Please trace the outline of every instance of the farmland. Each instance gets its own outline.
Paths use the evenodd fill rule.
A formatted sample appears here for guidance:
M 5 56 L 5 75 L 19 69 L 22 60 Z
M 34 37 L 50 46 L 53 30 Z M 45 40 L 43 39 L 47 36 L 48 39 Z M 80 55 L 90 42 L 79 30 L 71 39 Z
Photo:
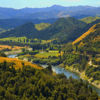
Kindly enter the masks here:
M 51 50 L 53 51 L 43 52 L 41 50 L 41 52 L 35 55 L 35 57 L 39 58 L 43 58 L 54 57 L 52 56 L 58 57 L 60 55 L 59 51 L 55 51 Z

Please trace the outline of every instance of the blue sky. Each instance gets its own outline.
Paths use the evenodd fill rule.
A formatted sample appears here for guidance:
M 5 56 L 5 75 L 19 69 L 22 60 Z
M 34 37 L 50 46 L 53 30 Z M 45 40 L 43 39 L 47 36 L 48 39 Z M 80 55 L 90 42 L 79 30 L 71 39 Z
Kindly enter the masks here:
M 100 0 L 0 0 L 0 7 L 4 7 L 17 8 L 17 9 L 26 7 L 30 7 L 34 8 L 35 6 L 35 8 L 46 7 L 54 5 L 70 6 L 84 5 L 95 6 L 99 6 L 100 4 Z

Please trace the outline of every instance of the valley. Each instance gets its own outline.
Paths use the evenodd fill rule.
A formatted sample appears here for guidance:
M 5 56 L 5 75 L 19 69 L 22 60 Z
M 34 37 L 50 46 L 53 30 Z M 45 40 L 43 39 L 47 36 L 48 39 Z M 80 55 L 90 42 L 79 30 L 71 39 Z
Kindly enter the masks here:
M 100 100 L 100 7 L 84 6 L 75 6 L 67 7 L 56 5 L 44 8 L 26 8 L 18 9 L 6 8 L 0 7 L 0 100 Z
M 68 18 L 64 19 L 60 19 L 52 25 L 46 24 L 49 25 L 46 29 L 39 29 L 40 31 L 40 33 L 38 34 L 39 36 L 39 39 L 36 35 L 33 35 L 37 37 L 33 38 L 30 38 L 29 33 L 32 32 L 35 34 L 35 32 L 39 32 L 36 28 L 37 26 L 37 28 L 41 27 L 45 27 L 45 24 L 40 24 L 40 27 L 38 23 L 36 27 L 35 28 L 33 23 L 28 23 L 19 27 L 16 28 L 12 30 L 1 34 L 0 36 L 4 35 L 3 38 L 0 39 L 1 44 L 15 45 L 22 46 L 23 49 L 21 50 L 20 50 L 21 48 L 16 46 L 16 50 L 15 51 L 13 46 L 13 48 L 10 48 L 9 46 L 5 49 L 11 49 L 11 51 L 5 51 L 5 54 L 9 55 L 18 53 L 18 58 L 22 60 L 29 61 L 34 62 L 32 63 L 42 64 L 46 64 L 50 63 L 52 65 L 57 65 L 61 64 L 62 65 L 67 66 L 67 64 L 63 61 L 66 60 L 66 56 L 64 59 L 64 54 L 69 53 L 66 49 L 67 45 L 64 48 L 65 44 L 66 43 L 71 42 L 73 39 L 76 41 L 72 42 L 72 45 L 76 45 L 76 47 L 72 46 L 73 47 L 68 47 L 67 49 L 72 49 L 72 51 L 70 51 L 71 54 L 70 55 L 75 56 L 77 57 L 75 58 L 76 60 L 78 56 L 79 58 L 84 55 L 85 50 L 83 53 L 79 53 L 81 51 L 75 50 L 75 48 L 78 49 L 77 43 L 80 42 L 79 47 L 80 49 L 80 45 L 82 46 L 80 41 L 81 41 L 92 33 L 96 31 L 95 26 L 96 28 L 96 24 L 85 33 L 81 36 L 80 35 L 82 31 L 84 32 L 83 28 L 84 29 L 87 25 L 86 24 L 77 20 L 73 18 Z M 47 33 L 48 31 L 48 36 L 44 34 L 44 35 L 46 38 L 48 37 L 50 32 L 54 32 L 52 35 L 54 34 L 54 36 L 52 37 L 56 37 L 56 39 L 54 38 L 51 39 L 52 40 L 42 40 L 42 37 L 40 38 L 41 35 L 39 35 L 39 34 L 45 33 Z M 79 35 L 75 35 L 74 39 L 71 35 L 69 35 L 68 34 L 70 32 L 72 32 L 72 35 L 74 30 L 74 32 L 80 32 L 80 34 Z M 82 67 L 86 66 L 85 64 L 89 62 L 90 61 L 86 62 L 85 59 L 88 59 L 88 56 L 86 57 L 81 58 L 84 59 L 84 66 Z M 67 35 L 62 36 L 64 37 L 58 37 L 61 36 L 60 35 L 60 30 L 63 31 L 62 35 L 63 34 L 66 34 L 67 31 L 67 34 Z M 66 24 L 69 28 L 64 31 L 63 26 L 64 28 Z M 70 29 L 71 27 L 68 26 L 72 25 L 71 22 L 73 23 L 73 31 Z M 20 31 L 23 37 L 17 37 L 19 33 Z M 56 32 L 58 32 L 56 36 L 55 36 L 54 31 L 51 30 L 57 30 Z M 95 86 L 99 86 L 99 82 L 98 80 L 96 84 L 95 82 Z M 79 31 L 79 28 L 76 24 L 82 25 Z M 65 37 L 64 36 L 67 36 L 69 40 L 64 40 Z M 32 47 L 30 49 L 32 50 L 28 50 L 28 46 Z M 27 25 L 30 29 L 30 31 L 27 30 Z M 70 71 L 75 71 L 72 66 L 72 70 Z M 28 34 L 24 34 L 25 32 L 29 32 Z M 15 31 L 15 34 L 11 34 L 12 32 L 14 33 Z M 78 36 L 80 36 L 81 37 L 77 39 Z M 84 79 L 88 80 L 90 79 L 85 78 Z M 72 64 L 75 63 L 77 62 L 72 62 Z M 55 25 L 59 25 L 57 26 L 55 28 Z M 66 67 L 66 68 L 70 70 L 70 68 L 68 68 Z M 77 28 L 78 27 L 78 31 L 76 30 Z M 12 37 L 9 37 L 9 35 L 12 36 Z M 6 36 L 8 37 L 6 39 L 5 35 Z M 69 64 L 68 64 L 69 67 L 71 65 Z M 82 75 L 81 75 L 83 79 L 83 74 Z M 91 83 L 93 82 L 88 81 Z M 26 29 L 25 30 L 25 31 L 22 30 Z M 68 60 L 70 60 L 69 57 Z M 84 77 L 88 77 L 86 76 L 84 76 Z M 13 35 L 15 36 L 14 38 Z M 73 57 L 72 59 L 74 60 Z M 80 66 L 80 61 L 79 64 Z M 83 70 L 85 69 L 80 69 Z M 75 26 L 75 30 L 74 28 Z M 8 35 L 6 35 L 7 33 Z M 70 38 L 68 37 L 70 36 Z M 47 38 L 49 39 L 51 38 Z M 17 49 L 18 47 L 18 51 Z M 82 55 L 80 54 L 84 54 Z M 90 55 L 89 53 L 88 55 Z M 98 85 L 96 85 L 97 83 Z M 42 25 L 44 26 L 41 26 Z M 83 45 L 84 47 L 84 44 Z M 26 48 L 23 48 L 24 47 Z M 76 71 L 77 73 L 77 70 Z M 94 82 L 93 83 L 94 85 Z

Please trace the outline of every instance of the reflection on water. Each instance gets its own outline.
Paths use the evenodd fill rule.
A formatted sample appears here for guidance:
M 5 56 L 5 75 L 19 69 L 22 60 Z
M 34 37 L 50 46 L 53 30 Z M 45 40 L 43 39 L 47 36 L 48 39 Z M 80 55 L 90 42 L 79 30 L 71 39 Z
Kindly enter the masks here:
M 52 70 L 58 74 L 62 74 L 63 73 L 68 79 L 71 75 L 74 79 L 80 79 L 80 77 L 76 74 L 68 71 L 63 68 L 57 67 L 52 67 Z
M 14 58 L 18 55 L 8 55 L 8 58 Z

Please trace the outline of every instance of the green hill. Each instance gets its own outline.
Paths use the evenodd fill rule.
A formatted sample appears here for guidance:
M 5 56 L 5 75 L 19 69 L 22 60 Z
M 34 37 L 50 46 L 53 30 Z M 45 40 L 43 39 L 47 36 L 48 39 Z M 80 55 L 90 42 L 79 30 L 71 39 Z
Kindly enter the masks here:
M 80 20 L 88 24 L 94 22 L 92 21 L 97 21 L 95 20 L 100 19 L 100 17 L 96 17 L 98 16 L 94 17 L 87 17 Z
M 35 25 L 32 23 L 27 23 L 16 28 L 9 31 L 7 31 L 1 34 L 0 37 L 0 38 L 11 37 L 24 37 L 24 36 L 28 38 L 35 38 L 48 40 L 49 39 L 56 39 L 61 42 L 65 42 L 63 43 L 67 42 L 75 40 L 75 39 L 81 35 L 83 31 L 87 24 L 83 22 L 73 18 L 69 17 L 67 18 L 62 18 L 58 19 L 55 23 L 51 25 L 49 24 L 45 24 L 43 23 Z
M 7 31 L 6 30 L 2 28 L 0 28 L 0 33 Z
M 40 37 L 44 39 L 48 39 L 55 38 L 63 42 L 67 42 L 71 41 L 75 39 L 82 34 L 83 33 L 81 33 L 83 29 L 87 24 L 83 22 L 73 18 L 69 17 L 67 18 L 61 18 L 55 22 L 55 23 L 51 25 L 47 28 L 45 30 L 41 31 Z M 43 34 L 45 35 L 42 35 Z
M 9 37 L 21 37 L 25 36 L 29 38 L 35 37 L 34 38 L 38 35 L 37 32 L 38 34 L 38 30 L 36 29 L 34 24 L 32 23 L 27 23 L 25 24 L 20 26 L 15 28 L 15 29 L 10 30 L 2 33 L 0 36 L 0 38 Z

